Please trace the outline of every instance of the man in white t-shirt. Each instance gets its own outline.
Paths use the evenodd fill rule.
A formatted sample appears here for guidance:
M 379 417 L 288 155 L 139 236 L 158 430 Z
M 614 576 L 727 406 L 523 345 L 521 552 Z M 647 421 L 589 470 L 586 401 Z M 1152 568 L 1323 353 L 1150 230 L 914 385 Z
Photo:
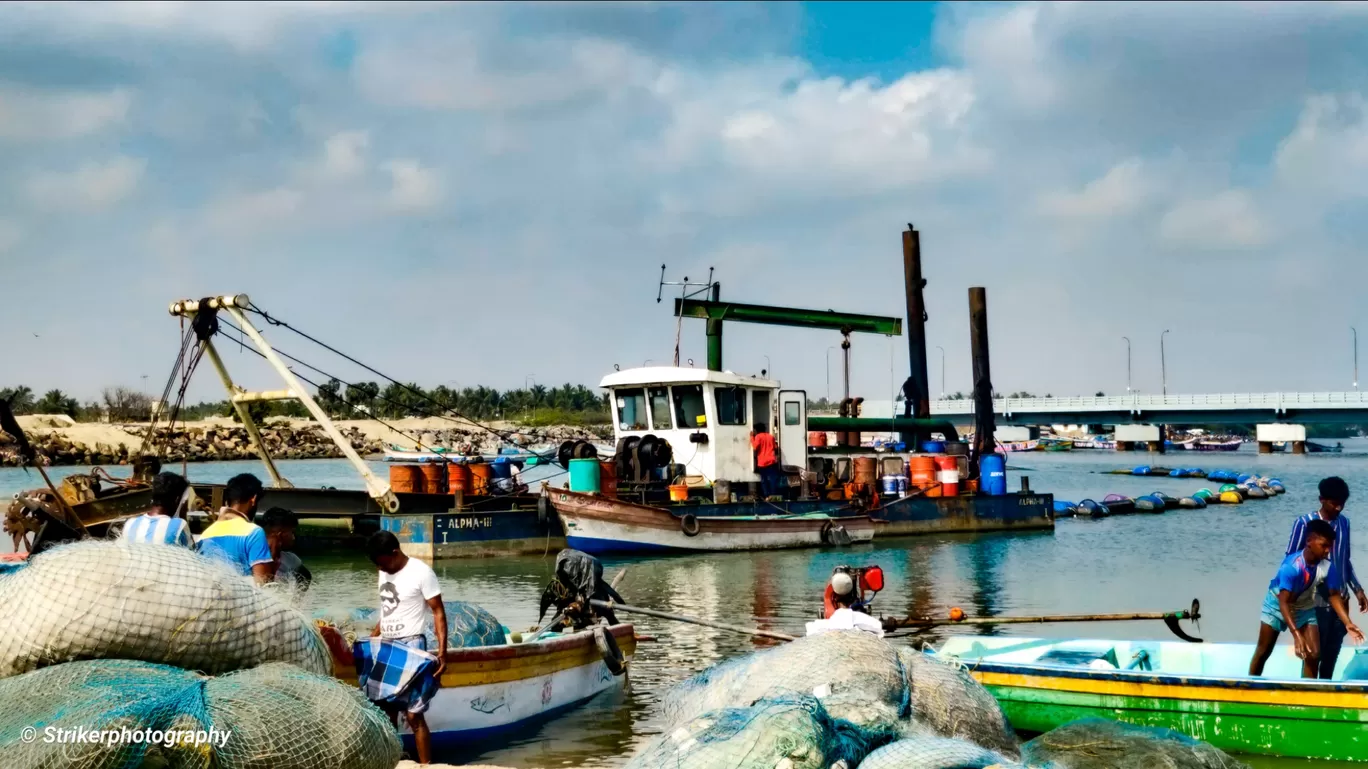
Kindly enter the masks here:
M 438 683 L 445 668 L 444 651 L 447 646 L 447 623 L 440 588 L 434 571 L 422 561 L 410 558 L 401 551 L 397 538 L 390 532 L 378 531 L 367 541 L 367 555 L 379 569 L 380 620 L 373 632 L 385 641 L 431 652 L 437 659 L 437 665 L 432 675 Z M 397 708 L 403 710 L 408 724 L 414 735 L 419 763 L 426 764 L 431 762 L 431 735 L 424 716 L 433 687 L 413 686 L 408 691 L 409 697 L 392 698 L 380 704 L 397 723 Z M 430 620 L 433 626 L 438 649 L 427 650 L 425 633 Z M 425 689 L 429 696 L 422 696 Z

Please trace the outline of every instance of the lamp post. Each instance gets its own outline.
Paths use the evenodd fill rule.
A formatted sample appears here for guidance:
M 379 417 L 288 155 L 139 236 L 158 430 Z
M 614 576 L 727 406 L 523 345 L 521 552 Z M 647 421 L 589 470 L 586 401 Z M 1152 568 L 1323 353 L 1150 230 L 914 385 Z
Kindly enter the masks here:
M 1161 334 L 1161 338 L 1160 342 L 1161 346 L 1161 367 L 1162 389 L 1162 393 L 1165 397 L 1167 393 L 1166 384 L 1166 366 L 1164 348 L 1164 336 L 1171 331 L 1166 329 Z
M 1128 337 L 1124 336 L 1122 338 L 1126 341 L 1127 347 L 1127 392 L 1129 395 L 1132 391 L 1132 370 L 1131 341 Z
M 941 399 L 944 400 L 946 393 L 946 385 L 945 351 L 942 346 L 936 345 L 941 354 L 942 372 L 942 378 Z
M 1354 366 L 1353 385 L 1356 392 L 1359 390 L 1358 382 L 1359 382 L 1358 374 L 1357 349 L 1357 335 L 1356 328 L 1351 326 L 1351 330 L 1353 333 L 1353 360 Z
M 763 356 L 766 362 L 765 372 L 765 376 L 772 379 L 772 371 L 770 361 L 768 354 Z
M 829 406 L 831 396 L 830 389 L 830 362 L 829 353 L 838 349 L 834 346 L 829 346 L 825 357 L 826 365 L 826 400 Z

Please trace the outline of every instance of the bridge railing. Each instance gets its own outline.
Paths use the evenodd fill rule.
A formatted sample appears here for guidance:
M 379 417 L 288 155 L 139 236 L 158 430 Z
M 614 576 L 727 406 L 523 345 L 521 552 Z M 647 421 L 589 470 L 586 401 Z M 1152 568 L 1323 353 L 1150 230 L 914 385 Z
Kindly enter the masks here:
M 1248 409 L 1267 409 L 1278 412 L 1288 409 L 1368 409 L 1368 393 L 1354 391 L 1306 393 L 1288 392 L 1154 395 L 1150 394 L 1136 394 L 1113 396 L 1076 396 L 1037 398 L 998 398 L 993 401 L 994 412 L 1002 414 L 1020 413 L 1114 413 L 1118 412 L 1141 413 L 1152 411 L 1214 411 Z M 931 413 L 949 415 L 974 413 L 973 400 L 937 400 L 931 402 Z

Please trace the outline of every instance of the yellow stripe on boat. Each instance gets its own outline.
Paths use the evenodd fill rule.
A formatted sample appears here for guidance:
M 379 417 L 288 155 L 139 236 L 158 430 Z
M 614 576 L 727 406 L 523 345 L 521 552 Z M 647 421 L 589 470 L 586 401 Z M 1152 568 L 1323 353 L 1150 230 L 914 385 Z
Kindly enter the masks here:
M 1194 685 L 1174 685 L 1124 681 L 992 672 L 974 670 L 971 665 L 970 673 L 976 680 L 987 686 L 1053 690 L 1128 697 L 1147 697 L 1182 700 L 1357 709 L 1368 709 L 1368 694 L 1347 692 L 1327 692 L 1284 689 L 1248 689 Z

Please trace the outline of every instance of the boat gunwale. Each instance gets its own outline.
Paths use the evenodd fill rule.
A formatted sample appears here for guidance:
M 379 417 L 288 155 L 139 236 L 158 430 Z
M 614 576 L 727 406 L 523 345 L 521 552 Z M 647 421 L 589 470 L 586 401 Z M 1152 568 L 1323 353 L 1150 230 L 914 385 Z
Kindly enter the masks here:
M 805 521 L 846 523 L 851 522 L 876 522 L 869 514 L 857 514 L 838 516 L 820 512 L 810 513 L 777 513 L 770 515 L 736 516 L 708 516 L 693 514 L 700 522 L 784 521 L 801 522 Z M 677 514 L 673 510 L 685 508 L 685 505 L 658 506 L 639 503 L 626 500 L 564 489 L 550 491 L 551 496 L 560 495 L 570 495 L 585 500 L 611 503 L 615 506 L 647 511 L 653 513 L 662 513 L 677 521 L 691 513 L 687 511 Z M 602 519 L 609 518 L 613 514 L 578 505 L 570 514 L 575 515 L 586 515 Z M 574 499 L 553 500 L 552 505 L 576 502 Z

